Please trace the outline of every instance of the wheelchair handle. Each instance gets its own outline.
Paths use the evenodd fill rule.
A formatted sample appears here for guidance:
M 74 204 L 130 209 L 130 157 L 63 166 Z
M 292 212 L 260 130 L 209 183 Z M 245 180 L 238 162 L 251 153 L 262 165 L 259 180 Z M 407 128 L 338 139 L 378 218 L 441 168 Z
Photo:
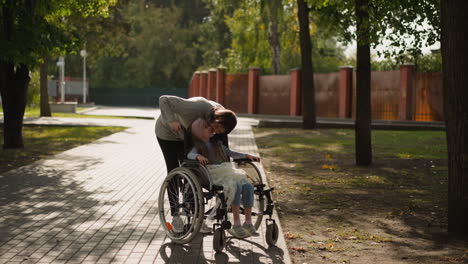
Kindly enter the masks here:
M 234 159 L 233 161 L 237 163 L 243 163 L 245 162 L 250 163 L 254 162 L 250 159 L 248 158 L 244 158 L 240 159 Z

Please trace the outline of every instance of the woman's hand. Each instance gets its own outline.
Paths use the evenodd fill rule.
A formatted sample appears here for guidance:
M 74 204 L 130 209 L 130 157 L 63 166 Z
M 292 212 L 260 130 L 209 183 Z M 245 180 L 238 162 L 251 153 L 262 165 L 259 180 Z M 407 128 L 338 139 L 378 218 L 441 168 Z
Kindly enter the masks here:
M 246 154 L 246 157 L 251 160 L 256 162 L 260 162 L 260 158 L 259 157 L 248 154 Z
M 209 162 L 209 160 L 205 157 L 201 155 L 199 155 L 195 158 L 203 165 L 207 165 Z
M 174 122 L 169 123 L 171 130 L 175 132 L 179 132 L 182 128 L 181 124 L 179 123 L 181 122 L 176 121 L 172 121 Z

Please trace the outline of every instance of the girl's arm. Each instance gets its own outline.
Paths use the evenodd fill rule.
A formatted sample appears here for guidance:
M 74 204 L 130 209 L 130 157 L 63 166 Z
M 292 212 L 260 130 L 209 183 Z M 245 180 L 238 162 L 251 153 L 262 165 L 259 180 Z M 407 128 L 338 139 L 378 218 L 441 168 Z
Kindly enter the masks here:
M 259 162 L 260 160 L 260 158 L 256 156 L 239 152 L 238 152 L 231 150 L 225 146 L 223 144 L 223 150 L 225 151 L 226 155 L 233 158 L 234 159 L 242 159 L 247 158 L 253 161 L 255 161 Z
M 187 158 L 193 160 L 198 160 L 201 164 L 205 165 L 209 163 L 209 160 L 205 157 L 197 152 L 196 148 L 195 147 L 191 149 L 191 151 L 187 154 Z
M 222 147 L 227 156 L 232 158 L 235 159 L 242 159 L 247 158 L 246 154 L 244 153 L 238 152 L 231 150 L 225 146 L 223 144 Z

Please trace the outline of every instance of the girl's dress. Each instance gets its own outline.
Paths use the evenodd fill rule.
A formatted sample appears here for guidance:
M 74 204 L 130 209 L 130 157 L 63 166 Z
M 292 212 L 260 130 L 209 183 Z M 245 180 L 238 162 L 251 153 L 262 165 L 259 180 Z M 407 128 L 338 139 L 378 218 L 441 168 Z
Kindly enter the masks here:
M 223 186 L 223 190 L 226 198 L 226 202 L 229 206 L 233 202 L 237 187 L 237 183 L 240 183 L 241 185 L 249 183 L 245 171 L 237 168 L 235 162 L 224 162 L 220 164 L 206 165 L 206 166 L 213 180 L 213 184 Z

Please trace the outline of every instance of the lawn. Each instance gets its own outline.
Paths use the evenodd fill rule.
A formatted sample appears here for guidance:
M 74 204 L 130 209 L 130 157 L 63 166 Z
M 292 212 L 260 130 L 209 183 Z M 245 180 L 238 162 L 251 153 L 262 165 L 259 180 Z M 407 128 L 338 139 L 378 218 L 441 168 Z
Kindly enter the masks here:
M 134 119 L 139 117 L 130 117 L 114 116 L 92 115 L 87 115 L 78 113 L 79 112 L 90 108 L 78 108 L 76 109 L 77 113 L 57 113 L 52 113 L 52 117 L 57 117 L 78 118 L 93 118 L 124 119 Z M 40 109 L 37 107 L 27 107 L 25 110 L 24 117 L 26 118 L 30 118 L 39 117 L 40 115 Z M 1 117 L 5 116 L 4 115 L 0 104 L 0 117 Z
M 23 126 L 24 149 L 4 149 L 0 150 L 0 173 L 29 164 L 35 161 L 67 150 L 78 146 L 92 142 L 98 139 L 126 129 L 122 127 L 71 127 L 49 126 Z M 3 145 L 3 130 L 0 130 L 0 145 Z
M 468 258 L 466 247 L 455 242 L 447 243 L 447 157 L 445 132 L 437 131 L 390 131 L 376 130 L 372 131 L 373 164 L 368 167 L 359 167 L 355 166 L 354 145 L 354 130 L 342 129 L 324 129 L 312 130 L 290 129 L 254 129 L 255 137 L 270 184 L 276 188 L 274 194 L 278 211 L 285 234 L 289 250 L 294 263 L 464 263 Z

